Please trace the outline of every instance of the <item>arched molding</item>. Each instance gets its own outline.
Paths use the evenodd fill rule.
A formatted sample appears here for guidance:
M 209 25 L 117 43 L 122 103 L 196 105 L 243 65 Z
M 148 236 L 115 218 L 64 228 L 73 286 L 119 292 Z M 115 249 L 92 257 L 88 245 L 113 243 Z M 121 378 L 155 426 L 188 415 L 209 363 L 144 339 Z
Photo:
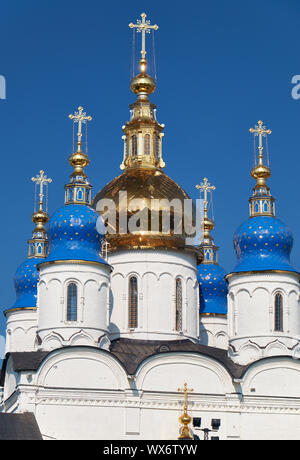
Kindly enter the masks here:
M 141 276 L 141 278 L 143 281 L 145 277 L 149 275 L 153 275 L 156 279 L 156 281 L 159 281 L 160 277 L 160 275 L 152 271 L 148 271 L 144 272 Z
M 51 278 L 46 281 L 46 286 L 48 290 L 51 286 L 50 287 L 51 283 L 57 282 L 61 287 L 62 283 L 62 280 L 56 277 L 52 277 L 54 278 Z M 42 280 L 41 283 L 43 282 Z
M 108 290 L 110 287 L 110 286 L 108 282 L 104 281 L 103 281 L 99 283 L 97 283 L 99 287 L 98 288 L 99 293 L 102 289 L 102 287 L 106 287 Z
M 249 289 L 247 289 L 244 287 L 243 287 L 239 289 L 234 293 L 236 294 L 234 294 L 237 299 L 238 297 L 241 293 L 245 293 L 250 297 L 248 298 L 252 298 L 252 294 Z
M 86 285 L 89 283 L 93 283 L 97 285 L 98 287 L 100 283 L 100 281 L 99 281 L 94 278 L 90 278 L 86 279 L 83 283 L 82 281 L 83 288 L 86 288 Z
M 258 345 L 249 340 L 245 343 L 247 344 L 242 344 L 240 348 L 236 349 L 237 354 L 241 357 L 240 362 L 241 363 L 246 363 L 257 360 L 261 358 L 262 358 L 262 351 Z
M 92 337 L 88 334 L 82 330 L 75 332 L 69 339 L 69 342 L 70 346 L 76 346 L 76 342 L 83 339 L 84 341 L 85 339 L 86 343 L 80 343 L 77 345 L 90 345 L 94 343 L 95 343 Z
M 24 327 L 20 326 L 18 326 L 14 328 L 12 326 L 10 329 L 10 333 L 14 333 L 18 331 L 19 330 L 25 334 L 26 334 L 27 331 L 26 331 Z
M 212 359 L 202 355 L 187 353 L 181 353 L 171 354 L 165 353 L 162 355 L 157 355 L 149 357 L 140 364 L 135 374 L 136 376 L 136 386 L 138 390 L 143 390 L 144 382 L 147 376 L 153 369 L 170 364 L 174 364 L 195 365 L 206 369 L 212 371 L 219 380 L 220 384 L 224 389 L 224 393 L 230 393 L 235 391 L 232 382 L 232 378 L 222 364 Z
M 121 272 L 113 272 L 111 276 L 112 279 L 117 278 L 115 277 L 119 276 L 123 279 L 125 279 L 126 275 L 125 275 Z
M 135 277 L 139 280 L 141 279 L 141 275 L 137 272 L 135 271 L 131 271 L 126 274 L 126 278 L 128 281 L 131 277 Z
M 215 335 L 216 338 L 225 337 L 223 338 L 228 338 L 228 334 L 224 331 L 219 331 L 221 332 L 217 332 Z
M 160 273 L 158 274 L 160 275 L 157 275 L 158 282 L 163 276 L 167 276 L 172 279 L 176 279 L 178 278 L 182 279 L 183 282 L 184 280 L 184 279 L 182 275 L 178 275 L 176 276 L 173 274 L 169 272 L 165 271 Z
M 268 296 L 269 297 L 270 297 L 270 293 L 269 289 L 265 288 L 267 287 L 260 286 L 258 286 L 253 289 L 251 294 L 250 295 L 252 298 L 256 292 L 261 291 L 265 292 Z
M 287 297 L 287 292 L 281 287 L 279 286 L 277 287 L 273 289 L 272 288 L 271 295 L 272 297 L 276 297 L 274 296 L 278 293 L 282 295 L 284 299 L 285 298 Z
M 127 375 L 123 367 L 112 354 L 102 350 L 77 346 L 75 347 L 70 347 L 54 351 L 46 357 L 46 358 L 41 364 L 38 370 L 37 370 L 35 379 L 37 385 L 44 386 L 47 376 L 54 366 L 64 361 L 72 359 L 72 360 L 81 359 L 90 360 L 102 364 L 108 368 L 116 378 L 120 389 L 125 389 L 129 387 Z
M 84 287 L 83 286 L 83 285 L 82 281 L 77 278 L 71 277 L 69 277 L 65 279 L 63 283 L 64 287 L 67 287 L 68 285 L 73 283 L 77 285 L 79 289 L 80 288 Z M 93 281 L 95 281 L 94 279 Z
M 280 350 L 281 352 L 285 354 L 289 354 L 290 352 L 285 344 L 280 341 L 280 340 L 277 339 L 272 342 L 268 344 L 265 350 L 265 355 L 268 356 L 268 355 L 271 356 L 272 351 Z M 276 356 L 276 354 L 273 355 Z
M 299 373 L 300 369 L 298 361 L 294 361 L 290 358 L 284 357 L 277 357 L 279 358 L 274 357 L 266 358 L 255 362 L 250 365 L 243 376 L 243 390 L 244 394 L 249 393 L 253 383 L 253 380 L 259 375 L 269 370 L 280 369 L 287 369 L 295 371 Z

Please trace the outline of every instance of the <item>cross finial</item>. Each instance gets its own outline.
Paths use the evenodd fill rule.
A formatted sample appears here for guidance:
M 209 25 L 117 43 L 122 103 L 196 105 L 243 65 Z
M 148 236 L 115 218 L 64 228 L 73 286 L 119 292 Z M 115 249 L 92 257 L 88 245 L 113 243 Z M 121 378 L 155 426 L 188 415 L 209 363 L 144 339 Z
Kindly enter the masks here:
M 204 213 L 206 217 L 207 213 L 208 209 L 207 210 L 208 204 L 208 193 L 209 191 L 213 191 L 217 188 L 214 186 L 213 186 L 209 183 L 207 178 L 204 178 L 202 183 L 200 185 L 196 185 L 196 188 L 203 191 L 204 193 Z
M 184 410 L 185 414 L 187 412 L 188 400 L 188 393 L 190 393 L 194 391 L 193 389 L 189 389 L 187 386 L 187 383 L 184 383 L 184 387 L 180 389 L 181 388 L 178 388 L 178 392 L 183 392 L 185 396 L 184 403 Z
M 43 170 L 41 170 L 39 175 L 36 175 L 38 176 L 32 178 L 31 180 L 38 185 L 40 185 L 39 202 L 39 209 L 40 211 L 44 211 L 43 209 L 44 199 L 44 185 L 49 184 L 47 183 L 52 183 L 52 179 L 47 177 Z M 46 211 L 47 213 L 47 209 L 45 209 L 45 213 Z
M 69 118 L 75 122 L 73 123 L 78 123 L 78 131 L 77 135 L 78 139 L 77 146 L 78 144 L 78 151 L 80 151 L 81 147 L 82 130 L 82 126 L 83 124 L 87 124 L 87 122 L 92 120 L 92 116 L 86 116 L 86 112 L 83 112 L 84 108 L 80 106 L 77 113 L 76 111 L 75 114 L 71 114 L 70 113 Z
M 254 134 L 254 135 L 259 137 L 259 147 L 258 145 L 259 153 L 259 165 L 262 165 L 263 163 L 263 145 L 262 138 L 268 136 L 266 135 L 270 135 L 273 132 L 269 129 L 266 129 L 266 126 L 264 126 L 262 121 L 260 120 L 259 120 L 257 125 L 255 125 L 255 128 L 250 128 L 249 132 Z
M 146 60 L 146 43 L 145 34 L 150 32 L 151 29 L 156 30 L 158 30 L 158 25 L 150 25 L 150 21 L 146 20 L 147 14 L 143 13 L 141 14 L 142 20 L 137 20 L 137 24 L 130 23 L 129 26 L 131 28 L 136 28 L 137 32 L 141 32 L 142 34 L 142 49 L 141 51 L 142 59 Z
M 184 387 L 182 389 L 178 388 L 178 392 L 183 392 L 185 396 L 184 401 L 184 410 L 183 414 L 179 419 L 180 423 L 184 426 L 181 428 L 181 432 L 178 438 L 179 439 L 193 439 L 193 437 L 188 426 L 191 423 L 192 419 L 188 413 L 187 414 L 188 404 L 188 393 L 190 393 L 194 391 L 195 390 L 187 388 L 187 383 L 184 383 Z

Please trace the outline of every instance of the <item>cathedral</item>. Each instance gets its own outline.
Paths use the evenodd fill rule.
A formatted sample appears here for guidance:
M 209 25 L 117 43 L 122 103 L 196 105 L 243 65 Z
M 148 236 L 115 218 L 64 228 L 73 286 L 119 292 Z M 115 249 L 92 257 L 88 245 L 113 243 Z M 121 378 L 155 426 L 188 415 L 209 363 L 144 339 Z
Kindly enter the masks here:
M 84 147 L 86 127 L 92 118 L 80 107 L 70 118 L 78 130 L 76 143 L 69 160 L 72 171 L 64 192 L 64 201 L 50 218 L 47 211 L 47 189 L 52 180 L 42 171 L 32 179 L 36 186 L 37 205 L 32 218 L 34 229 L 28 244 L 28 258 L 18 267 L 14 280 L 17 300 L 3 312 L 6 318 L 6 347 L 0 381 L 0 439 L 89 440 L 194 440 L 298 439 L 300 431 L 300 273 L 289 263 L 294 238 L 289 229 L 277 216 L 275 201 L 267 182 L 271 174 L 265 141 L 272 132 L 260 121 L 250 130 L 257 144 L 256 161 L 251 172 L 254 186 L 249 201 L 249 218 L 236 230 L 233 240 L 237 263 L 228 274 L 219 264 L 218 249 L 212 235 L 215 224 L 208 205 L 215 187 L 205 177 L 198 187 L 202 204 L 200 212 L 185 190 L 164 173 L 163 147 L 164 125 L 157 121 L 157 107 L 149 100 L 156 89 L 156 79 L 150 75 L 146 54 L 146 34 L 158 30 L 143 14 L 136 24 L 130 23 L 130 28 L 141 34 L 142 41 L 139 69 L 129 85 L 137 100 L 130 105 L 129 121 L 123 126 L 124 151 L 120 156 L 121 174 L 99 190 L 93 191 L 86 173 L 90 160 Z M 198 232 L 197 223 L 199 213 L 201 218 Z

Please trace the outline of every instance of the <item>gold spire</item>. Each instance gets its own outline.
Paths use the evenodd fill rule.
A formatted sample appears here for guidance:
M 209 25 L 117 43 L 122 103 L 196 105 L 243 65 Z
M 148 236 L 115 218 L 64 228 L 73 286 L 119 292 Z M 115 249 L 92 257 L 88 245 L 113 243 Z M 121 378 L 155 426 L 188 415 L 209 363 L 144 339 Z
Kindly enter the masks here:
M 260 119 L 257 125 L 249 130 L 253 135 L 259 138 L 258 147 L 258 163 L 251 169 L 251 176 L 256 180 L 256 184 L 253 190 L 253 194 L 249 201 L 250 203 L 250 216 L 253 217 L 260 215 L 269 216 L 275 216 L 275 208 L 274 199 L 271 195 L 269 186 L 266 184 L 266 180 L 271 177 L 271 171 L 268 166 L 264 165 L 263 156 L 263 137 L 266 137 L 272 133 L 272 131 L 264 126 L 262 121 Z
M 87 123 L 87 122 L 92 120 L 92 116 L 86 116 L 86 112 L 83 112 L 84 108 L 80 106 L 75 114 L 70 114 L 69 117 L 74 123 L 78 123 L 77 144 L 77 152 L 73 152 L 69 159 L 70 164 L 74 169 L 73 175 L 83 175 L 85 176 L 84 172 L 84 168 L 89 165 L 89 159 L 87 155 L 83 153 L 81 149 L 82 145 L 82 125 Z
M 217 188 L 215 186 L 211 186 L 211 184 L 209 183 L 207 178 L 204 178 L 203 182 L 199 185 L 195 185 L 197 189 L 204 192 L 204 214 L 202 223 L 203 231 L 203 239 L 212 239 L 210 233 L 214 228 L 214 222 L 209 219 L 208 216 L 208 193 L 209 191 L 213 191 Z
M 124 134 L 123 138 L 124 142 L 124 155 L 121 169 L 134 168 L 138 167 L 145 168 L 163 168 L 165 164 L 162 158 L 162 142 L 164 125 L 157 122 L 156 115 L 156 106 L 150 102 L 148 96 L 154 92 L 156 88 L 156 84 L 153 78 L 147 74 L 146 45 L 145 35 L 152 29 L 157 31 L 158 25 L 150 25 L 150 21 L 146 21 L 146 14 L 142 13 L 142 20 L 137 21 L 137 24 L 129 24 L 130 28 L 137 29 L 137 31 L 142 33 L 142 44 L 140 66 L 140 73 L 131 80 L 130 88 L 138 97 L 136 102 L 130 105 L 131 117 L 130 121 L 123 127 Z
M 188 393 L 195 391 L 192 389 L 187 388 L 187 383 L 185 383 L 183 388 L 182 389 L 178 388 L 178 392 L 183 392 L 184 394 L 184 411 L 182 415 L 180 416 L 179 421 L 183 426 L 182 426 L 180 435 L 177 439 L 193 439 L 193 437 L 188 426 L 191 422 L 192 421 L 192 417 L 188 414 L 187 409 L 188 411 Z
M 259 144 L 258 148 L 259 152 L 258 157 L 258 164 L 251 171 L 251 176 L 257 180 L 257 186 L 264 186 L 267 179 L 271 176 L 271 172 L 269 168 L 263 164 L 263 145 L 262 138 L 272 133 L 272 131 L 264 126 L 263 127 L 263 123 L 260 119 L 255 127 L 256 128 L 250 128 L 250 133 L 252 133 L 259 138 Z
M 87 180 L 87 176 L 84 171 L 84 168 L 88 166 L 90 162 L 88 155 L 82 152 L 82 126 L 87 124 L 87 122 L 92 120 L 92 116 L 87 116 L 82 106 L 80 106 L 75 114 L 70 114 L 69 117 L 74 123 L 78 123 L 77 142 L 77 151 L 72 153 L 69 159 L 69 163 L 75 169 L 71 175 L 71 182 L 65 186 L 66 193 L 65 204 L 91 204 L 91 187 Z
M 218 247 L 214 244 L 213 239 L 210 233 L 215 227 L 214 223 L 208 216 L 208 193 L 213 191 L 217 188 L 209 183 L 207 178 L 204 178 L 202 183 L 200 185 L 196 185 L 196 189 L 200 190 L 200 198 L 203 191 L 204 195 L 204 208 L 202 224 L 202 233 L 199 248 L 201 252 L 203 261 L 201 263 L 208 264 L 218 264 Z
M 46 257 L 48 249 L 48 241 L 46 233 L 44 226 L 48 222 L 49 218 L 46 207 L 44 211 L 44 199 L 45 195 L 44 190 L 45 185 L 52 183 L 52 179 L 47 177 L 47 176 L 42 169 L 39 175 L 32 177 L 31 181 L 37 184 L 35 185 L 39 185 L 39 208 L 32 216 L 32 220 L 35 225 L 35 229 L 33 231 L 33 235 L 32 239 L 28 241 L 29 247 L 28 257 Z
M 151 30 L 158 30 L 158 25 L 150 25 L 150 21 L 146 19 L 147 15 L 145 13 L 141 13 L 142 20 L 137 20 L 137 24 L 130 23 L 129 26 L 132 29 L 137 29 L 137 32 L 141 33 L 142 37 L 141 57 L 140 62 L 140 74 L 134 78 L 131 83 L 131 89 L 134 93 L 138 95 L 139 100 L 148 100 L 148 95 L 153 93 L 156 88 L 155 80 L 147 74 L 146 45 L 146 33 L 150 33 Z

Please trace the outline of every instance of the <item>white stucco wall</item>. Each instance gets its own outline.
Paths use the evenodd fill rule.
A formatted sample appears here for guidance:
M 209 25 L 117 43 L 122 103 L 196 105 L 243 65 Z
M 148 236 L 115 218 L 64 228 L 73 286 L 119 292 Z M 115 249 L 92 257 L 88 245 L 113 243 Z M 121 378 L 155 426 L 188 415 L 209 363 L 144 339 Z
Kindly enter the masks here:
M 178 392 L 185 382 L 194 390 L 189 396 L 188 411 L 192 417 L 202 417 L 202 428 L 210 427 L 212 418 L 221 419 L 221 427 L 216 435 L 223 439 L 298 439 L 300 426 L 300 361 L 282 357 L 264 359 L 251 365 L 240 380 L 234 380 L 221 363 L 210 357 L 193 353 L 162 353 L 146 359 L 138 368 L 134 379 L 128 377 L 122 365 L 110 353 L 86 347 L 70 348 L 53 351 L 44 361 L 36 373 L 23 372 L 18 378 L 8 365 L 9 377 L 5 394 L 10 397 L 5 404 L 6 411 L 33 411 L 45 439 L 83 439 L 126 440 L 137 439 L 176 440 L 179 434 L 179 417 L 182 413 L 183 403 L 183 394 Z M 203 433 L 194 430 L 202 439 Z M 18 389 L 12 395 L 14 384 Z
M 97 346 L 100 337 L 107 333 L 109 328 L 110 304 L 110 267 L 105 265 L 97 264 L 64 263 L 60 264 L 40 266 L 40 278 L 38 286 L 38 334 L 41 340 L 40 349 L 53 349 L 67 345 L 90 345 Z M 67 321 L 67 288 L 70 283 L 75 283 L 78 289 L 77 306 L 77 321 Z
M 37 313 L 36 308 L 28 308 L 24 309 L 6 310 L 6 317 L 7 321 L 6 330 L 6 346 L 5 353 L 12 352 L 34 351 L 37 347 L 36 339 L 37 325 Z
M 299 275 L 291 272 L 281 273 L 265 273 L 235 274 L 229 278 L 228 313 L 229 342 L 232 359 L 241 364 L 246 364 L 263 357 L 278 355 L 292 355 L 299 343 L 300 333 Z M 275 331 L 274 303 L 276 293 L 281 293 L 283 300 L 283 331 Z
M 207 346 L 219 348 L 228 350 L 228 330 L 227 317 L 223 315 L 200 315 L 200 343 Z
M 182 251 L 163 250 L 148 250 L 120 251 L 109 254 L 109 262 L 113 268 L 111 279 L 112 301 L 111 326 L 110 324 L 111 338 L 123 337 L 154 340 L 168 340 L 186 338 L 196 339 L 199 335 L 199 296 L 197 279 L 196 260 L 194 254 Z M 129 281 L 132 276 L 136 276 L 138 281 L 138 327 L 132 331 L 128 327 L 128 299 Z M 175 327 L 176 297 L 176 278 L 180 278 L 182 282 L 182 331 L 178 332 Z

